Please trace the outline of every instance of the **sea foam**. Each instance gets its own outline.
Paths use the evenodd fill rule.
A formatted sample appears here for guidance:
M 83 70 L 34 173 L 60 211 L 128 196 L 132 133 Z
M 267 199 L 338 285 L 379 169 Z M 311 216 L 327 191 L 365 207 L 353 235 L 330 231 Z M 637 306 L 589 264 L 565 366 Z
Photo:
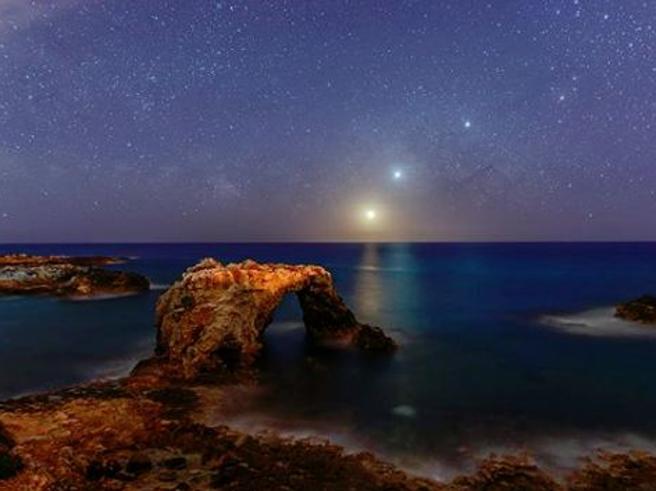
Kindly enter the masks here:
M 635 337 L 656 338 L 656 329 L 633 322 L 624 320 L 614 316 L 614 307 L 603 307 L 584 311 L 577 313 L 550 315 L 546 315 L 541 318 L 541 323 L 554 327 L 572 334 L 592 336 L 619 337 Z

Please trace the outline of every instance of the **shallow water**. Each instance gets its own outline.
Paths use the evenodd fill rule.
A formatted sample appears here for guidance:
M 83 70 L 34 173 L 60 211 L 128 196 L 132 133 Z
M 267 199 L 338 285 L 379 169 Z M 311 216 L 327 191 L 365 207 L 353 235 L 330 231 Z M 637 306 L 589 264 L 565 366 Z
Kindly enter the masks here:
M 612 304 L 656 290 L 656 244 L 336 244 L 111 245 L 77 246 L 59 245 L 0 247 L 2 251 L 20 250 L 33 253 L 110 254 L 136 257 L 130 264 L 114 266 L 144 273 L 160 288 L 145 295 L 85 302 L 69 302 L 46 298 L 6 297 L 0 303 L 0 397 L 71 384 L 99 376 L 117 376 L 150 351 L 154 339 L 153 310 L 156 297 L 188 266 L 206 255 L 225 261 L 253 258 L 262 261 L 319 263 L 332 270 L 340 292 L 361 320 L 386 327 L 403 345 L 392 359 L 371 358 L 354 352 L 314 348 L 305 342 L 300 310 L 293 296 L 286 300 L 266 334 L 266 350 L 260 362 L 264 387 L 241 401 L 228 417 L 249 428 L 275 427 L 293 434 L 324 434 L 357 448 L 369 448 L 410 467 L 429 470 L 439 477 L 491 450 L 529 448 L 554 467 L 567 467 L 576 456 L 596 448 L 650 447 L 656 440 L 656 383 L 656 335 L 647 328 L 612 318 Z

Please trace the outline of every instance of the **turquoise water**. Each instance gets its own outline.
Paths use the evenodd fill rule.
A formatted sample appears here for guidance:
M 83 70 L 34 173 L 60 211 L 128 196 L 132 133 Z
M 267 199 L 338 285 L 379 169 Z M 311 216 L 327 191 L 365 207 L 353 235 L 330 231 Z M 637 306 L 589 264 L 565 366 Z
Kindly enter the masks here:
M 0 252 L 20 250 L 33 253 L 104 254 L 135 257 L 131 263 L 117 267 L 144 273 L 163 289 L 187 267 L 206 255 L 225 261 L 245 259 L 322 264 L 333 272 L 339 291 L 361 320 L 385 327 L 399 340 L 402 349 L 391 359 L 372 358 L 352 352 L 322 350 L 306 344 L 299 309 L 293 297 L 284 302 L 266 336 L 266 349 L 261 361 L 263 389 L 236 410 L 235 421 L 253 427 L 272 425 L 290 431 L 326 434 L 403 459 L 424 458 L 458 462 L 486 449 L 528 447 L 553 460 L 599 442 L 615 445 L 647 445 L 656 440 L 656 335 L 645 328 L 613 320 L 611 308 L 614 303 L 656 290 L 656 243 L 618 244 L 572 244 L 281 244 L 79 245 L 1 246 Z M 150 353 L 154 338 L 153 307 L 160 290 L 139 296 L 84 302 L 63 301 L 46 298 L 0 298 L 0 397 L 77 383 L 94 377 L 124 374 L 136 360 Z M 550 450 L 554 437 L 564 444 Z

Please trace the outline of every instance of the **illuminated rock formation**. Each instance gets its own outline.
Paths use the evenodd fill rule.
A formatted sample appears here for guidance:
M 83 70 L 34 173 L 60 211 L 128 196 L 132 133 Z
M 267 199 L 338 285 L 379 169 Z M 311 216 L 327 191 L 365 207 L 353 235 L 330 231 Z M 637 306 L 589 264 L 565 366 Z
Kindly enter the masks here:
M 117 295 L 141 292 L 149 289 L 149 280 L 139 274 L 104 269 L 98 266 L 119 263 L 121 259 L 104 257 L 29 256 L 21 255 L 0 256 L 0 294 L 50 294 L 63 297 L 91 297 L 101 295 Z
M 309 336 L 316 341 L 356 346 L 364 350 L 392 352 L 396 345 L 380 328 L 359 323 L 336 292 L 330 273 L 322 267 L 316 266 L 273 264 L 259 264 L 251 260 L 225 266 L 212 259 L 206 259 L 185 272 L 180 280 L 161 296 L 157 304 L 156 317 L 158 332 L 156 353 L 158 358 L 179 369 L 184 378 L 192 378 L 200 372 L 228 365 L 247 365 L 252 363 L 262 348 L 262 335 L 285 294 L 296 293 L 303 311 L 303 319 Z

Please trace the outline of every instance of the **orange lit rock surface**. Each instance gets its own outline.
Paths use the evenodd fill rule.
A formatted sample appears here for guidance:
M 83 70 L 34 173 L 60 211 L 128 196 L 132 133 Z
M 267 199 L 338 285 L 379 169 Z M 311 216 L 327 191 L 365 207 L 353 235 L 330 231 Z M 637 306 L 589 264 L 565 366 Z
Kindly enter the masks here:
M 11 440 L 4 452 L 0 446 L 0 491 L 111 490 L 203 490 L 214 489 L 249 490 L 302 490 L 309 489 L 341 491 L 346 489 L 427 491 L 441 489 L 438 483 L 413 477 L 367 453 L 346 454 L 343 449 L 326 441 L 282 439 L 273 434 L 250 435 L 222 426 L 209 427 L 195 421 L 203 392 L 217 392 L 211 399 L 221 398 L 220 388 L 167 386 L 142 388 L 125 381 L 94 384 L 0 404 L 0 428 Z M 11 462 L 3 470 L 2 462 Z
M 192 378 L 201 372 L 225 365 L 248 365 L 255 359 L 262 347 L 262 333 L 271 320 L 274 312 L 286 294 L 295 293 L 298 297 L 303 313 L 303 319 L 309 336 L 316 341 L 355 346 L 364 350 L 380 352 L 392 352 L 397 345 L 380 328 L 359 323 L 337 293 L 330 273 L 322 267 L 316 266 L 276 264 L 260 264 L 253 261 L 223 265 L 212 259 L 206 259 L 185 272 L 180 280 L 161 296 L 156 307 L 157 341 L 156 354 L 159 359 L 180 370 L 184 378 Z

